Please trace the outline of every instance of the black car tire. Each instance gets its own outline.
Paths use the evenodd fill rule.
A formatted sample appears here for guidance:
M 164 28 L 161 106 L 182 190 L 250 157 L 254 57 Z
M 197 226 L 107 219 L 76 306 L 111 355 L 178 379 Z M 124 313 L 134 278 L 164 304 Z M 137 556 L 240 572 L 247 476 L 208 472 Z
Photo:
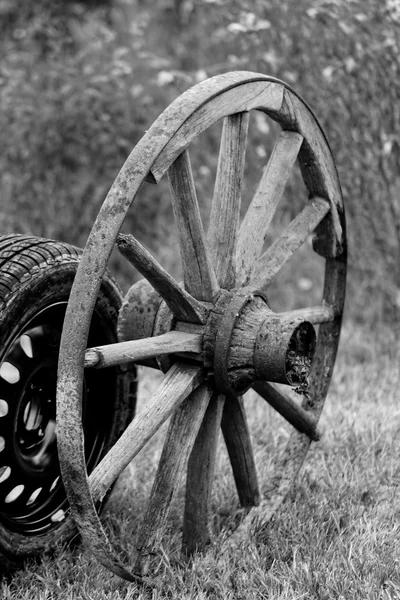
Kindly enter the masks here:
M 68 542 L 76 533 L 60 475 L 56 444 L 56 381 L 59 344 L 67 302 L 80 257 L 81 250 L 67 244 L 35 237 L 13 234 L 0 237 L 0 570 L 4 572 L 19 565 L 24 559 L 51 551 L 59 544 Z M 103 370 L 88 369 L 85 373 L 82 416 L 85 435 L 85 448 L 88 471 L 92 470 L 125 429 L 134 416 L 136 397 L 136 374 L 134 368 L 117 367 Z M 117 341 L 116 327 L 121 300 L 120 290 L 110 275 L 106 274 L 102 282 L 91 324 L 88 342 L 89 347 Z

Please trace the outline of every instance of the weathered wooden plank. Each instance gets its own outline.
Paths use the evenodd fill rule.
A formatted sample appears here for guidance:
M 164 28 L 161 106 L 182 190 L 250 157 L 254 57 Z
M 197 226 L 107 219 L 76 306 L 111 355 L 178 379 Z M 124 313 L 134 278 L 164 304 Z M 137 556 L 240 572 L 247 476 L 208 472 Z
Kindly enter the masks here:
M 229 289 L 235 285 L 236 273 L 236 250 L 239 222 L 243 174 L 249 115 L 245 113 L 238 113 L 224 119 L 219 158 L 208 232 L 208 242 L 218 282 L 224 289 Z
M 142 275 L 147 279 L 163 298 L 177 319 L 201 324 L 206 322 L 208 313 L 208 309 L 183 289 L 153 257 L 133 236 L 124 234 L 119 234 L 117 241 L 117 246 L 122 255 L 133 264 Z
M 159 356 L 185 352 L 200 353 L 202 348 L 202 334 L 187 333 L 176 331 L 172 331 L 162 335 L 140 340 L 134 340 L 101 346 L 91 348 L 86 351 L 84 364 L 86 368 L 104 368 L 121 364 L 138 361 Z
M 185 289 L 197 299 L 211 302 L 218 291 L 218 287 L 214 270 L 208 255 L 203 228 L 188 151 L 186 149 L 174 162 L 168 170 L 168 176 L 175 219 L 178 228 Z
M 256 468 L 251 440 L 242 398 L 234 396 L 227 396 L 225 402 L 221 425 L 224 438 L 231 464 L 240 502 L 243 507 L 257 506 L 260 501 L 260 493 Z
M 148 560 L 161 540 L 171 504 L 184 474 L 188 459 L 207 408 L 212 392 L 210 387 L 204 384 L 193 392 L 177 410 L 172 417 L 165 439 L 162 453 L 153 485 L 147 511 L 137 536 L 136 543 L 138 554 L 135 571 L 143 574 L 147 572 Z
M 254 278 L 253 285 L 262 288 L 268 285 L 274 277 L 314 230 L 321 221 L 329 212 L 331 206 L 329 202 L 322 198 L 313 198 L 308 203 L 304 209 L 300 212 L 283 233 L 267 250 L 260 258 L 258 262 Z
M 144 408 L 142 412 L 137 415 L 116 443 L 95 469 L 90 476 L 91 493 L 94 501 L 101 499 L 117 477 L 142 448 L 174 410 L 178 407 L 201 382 L 204 376 L 201 367 L 185 365 L 176 362 L 165 376 L 161 384 Z
M 182 554 L 188 556 L 198 549 L 203 548 L 210 540 L 209 520 L 210 516 L 210 503 L 216 456 L 218 438 L 224 402 L 224 397 L 215 395 L 210 401 L 189 459 L 188 464 L 186 490 L 186 499 L 184 515 L 182 542 Z
M 189 146 L 193 139 L 217 121 L 227 116 L 260 108 L 276 111 L 281 108 L 284 95 L 284 87 L 281 82 L 268 78 L 262 79 L 261 75 L 248 72 L 246 85 L 242 85 L 246 79 L 246 72 L 230 73 L 231 89 L 227 86 L 222 95 L 221 91 L 208 97 L 206 103 L 200 104 L 199 100 L 201 84 L 192 90 L 196 92 L 197 107 L 176 131 L 152 165 L 148 180 L 158 182 L 174 160 L 183 150 Z M 213 83 L 213 77 L 209 81 L 209 85 Z M 186 97 L 189 101 L 190 89 Z
M 278 138 L 254 196 L 242 223 L 238 243 L 237 256 L 238 284 L 248 284 L 257 260 L 261 252 L 265 235 L 274 215 L 295 162 L 300 148 L 304 138 L 299 133 L 288 131 L 283 131 Z
M 326 305 L 310 307 L 288 311 L 281 313 L 276 313 L 280 316 L 284 316 L 288 318 L 296 319 L 300 319 L 304 321 L 308 321 L 314 324 L 326 323 L 333 321 L 336 315 L 333 307 Z
M 264 399 L 296 429 L 301 433 L 305 433 L 312 441 L 317 441 L 321 438 L 321 434 L 317 428 L 317 423 L 313 414 L 304 410 L 301 406 L 297 404 L 287 395 L 277 388 L 273 383 L 261 382 L 256 382 L 252 385 L 253 389 Z

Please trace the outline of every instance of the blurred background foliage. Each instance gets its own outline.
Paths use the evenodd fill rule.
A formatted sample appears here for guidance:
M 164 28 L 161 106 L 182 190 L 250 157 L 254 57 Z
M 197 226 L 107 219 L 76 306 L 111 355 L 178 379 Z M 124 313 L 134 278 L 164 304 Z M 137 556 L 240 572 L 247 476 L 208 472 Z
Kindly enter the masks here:
M 0 0 L 0 232 L 27 232 L 63 240 L 83 246 L 104 197 L 129 152 L 161 111 L 180 93 L 204 78 L 231 70 L 259 71 L 287 81 L 310 104 L 327 135 L 338 167 L 347 210 L 350 247 L 348 313 L 355 319 L 372 323 L 398 319 L 400 311 L 400 39 L 400 0 L 110 0 L 81 2 L 54 0 Z M 149 186 L 138 198 L 125 227 L 137 235 L 173 270 L 178 269 L 178 253 L 166 186 Z M 214 126 L 204 137 L 192 157 L 198 194 L 207 209 L 212 194 L 208 175 L 216 170 L 219 128 Z M 256 117 L 249 142 L 247 179 L 249 191 L 257 184 L 256 173 L 265 163 L 272 144 L 267 135 L 272 127 L 262 115 Z M 290 185 L 285 202 L 289 216 L 296 201 L 296 183 Z M 132 273 L 117 257 L 112 263 L 126 282 Z

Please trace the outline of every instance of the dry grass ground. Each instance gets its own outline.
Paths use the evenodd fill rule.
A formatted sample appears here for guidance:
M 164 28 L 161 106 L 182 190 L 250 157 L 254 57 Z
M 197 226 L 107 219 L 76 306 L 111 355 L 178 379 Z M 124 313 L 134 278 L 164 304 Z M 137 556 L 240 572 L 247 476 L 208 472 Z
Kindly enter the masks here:
M 155 566 L 156 588 L 152 592 L 141 590 L 110 575 L 79 545 L 72 549 L 60 549 L 54 557 L 45 557 L 38 563 L 30 563 L 11 579 L 0 584 L 0 598 L 17 600 L 90 600 L 151 598 L 230 599 L 272 598 L 276 600 L 312 599 L 319 600 L 400 600 L 400 411 L 399 396 L 400 374 L 400 348 L 396 348 L 393 333 L 375 334 L 348 325 L 342 336 L 341 349 L 321 423 L 324 434 L 322 440 L 311 447 L 297 484 L 263 541 L 249 540 L 240 551 L 222 552 L 217 538 L 214 546 L 187 566 L 171 559 L 179 545 L 179 498 L 164 537 L 164 546 Z M 106 510 L 105 523 L 112 537 L 125 552 L 133 554 L 134 532 L 145 505 L 162 440 L 161 431 L 121 478 Z M 288 435 L 287 426 L 269 408 L 249 398 L 256 450 L 267 442 L 272 452 Z M 224 467 L 224 454 L 221 450 L 221 462 L 216 480 L 215 500 L 219 520 L 232 510 L 231 478 Z M 157 375 L 143 378 L 140 397 L 143 402 Z

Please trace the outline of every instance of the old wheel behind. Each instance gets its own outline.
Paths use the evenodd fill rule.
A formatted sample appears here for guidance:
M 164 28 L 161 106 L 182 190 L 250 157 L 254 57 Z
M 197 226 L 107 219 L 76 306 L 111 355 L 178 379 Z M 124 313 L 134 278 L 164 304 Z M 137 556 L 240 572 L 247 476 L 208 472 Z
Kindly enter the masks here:
M 61 479 L 56 444 L 56 404 L 55 399 L 58 355 L 62 328 L 69 294 L 81 252 L 68 245 L 38 238 L 18 235 L 0 236 L 0 300 L 1 304 L 0 407 L 0 565 L 5 569 L 16 566 L 21 560 L 53 549 L 58 543 L 68 541 L 76 532 Z M 133 416 L 132 397 L 123 389 L 127 379 L 121 369 L 113 369 L 110 373 L 95 377 L 88 372 L 84 378 L 83 411 L 83 425 L 86 437 L 84 453 L 88 471 L 92 470 L 106 451 L 116 440 Z M 106 275 L 94 313 L 89 334 L 90 344 L 116 342 L 116 323 L 120 300 L 119 290 L 110 278 Z
M 346 264 L 346 237 L 342 196 L 334 163 L 325 136 L 311 111 L 293 90 L 280 81 L 255 73 L 239 72 L 213 78 L 187 91 L 164 112 L 131 153 L 111 189 L 89 237 L 68 306 L 61 345 L 58 394 L 59 446 L 63 477 L 77 524 L 84 538 L 103 564 L 126 579 L 143 581 L 149 557 L 154 552 L 183 468 L 187 468 L 186 497 L 183 524 L 183 550 L 187 555 L 209 542 L 210 500 L 219 429 L 222 428 L 242 507 L 253 508 L 230 539 L 238 542 L 250 530 L 253 517 L 262 522 L 271 517 L 288 492 L 303 461 L 311 439 L 318 439 L 317 422 L 326 396 L 336 356 L 344 299 Z M 175 218 L 179 232 L 184 282 L 184 290 L 132 236 L 118 236 L 118 248 L 147 280 L 130 289 L 120 319 L 121 345 L 86 350 L 88 324 L 102 274 L 128 209 L 144 181 L 157 183 L 167 172 Z M 79 422 L 84 368 L 101 368 L 121 362 L 154 360 L 166 373 L 163 383 L 118 442 L 91 475 L 89 488 L 83 453 L 73 455 L 72 450 L 83 446 L 83 434 Z M 98 520 L 93 502 L 101 498 L 115 478 L 172 413 L 172 417 L 146 515 L 138 534 L 134 571 L 127 569 L 115 555 Z M 318 305 L 284 313 L 270 311 L 267 291 L 277 275 L 313 232 L 313 249 L 325 262 L 325 281 Z M 277 455 L 267 491 L 260 490 L 242 395 L 250 386 L 295 427 L 283 454 Z M 272 153 L 240 228 L 240 207 L 249 111 L 261 111 L 282 126 Z M 208 235 L 204 236 L 188 149 L 198 135 L 221 118 L 223 129 Z M 263 253 L 264 240 L 295 162 L 299 165 L 308 201 L 287 228 Z M 300 384 L 305 394 L 301 406 L 270 382 Z M 318 329 L 316 347 L 314 324 Z

